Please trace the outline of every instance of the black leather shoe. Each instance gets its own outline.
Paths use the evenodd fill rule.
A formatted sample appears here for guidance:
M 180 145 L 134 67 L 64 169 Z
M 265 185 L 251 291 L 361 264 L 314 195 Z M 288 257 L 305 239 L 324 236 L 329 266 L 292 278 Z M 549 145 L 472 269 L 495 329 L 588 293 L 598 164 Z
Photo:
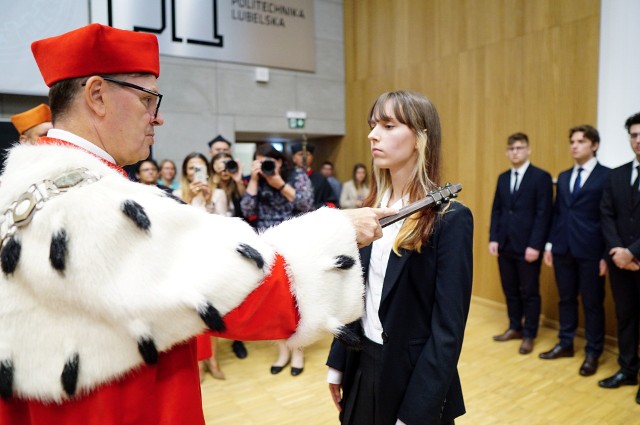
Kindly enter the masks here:
M 578 373 L 582 376 L 590 376 L 595 374 L 598 368 L 598 358 L 590 355 L 586 355 L 585 359 L 581 366 Z
M 522 337 L 522 332 L 518 330 L 511 329 L 507 329 L 503 334 L 493 336 L 493 340 L 495 341 L 502 342 L 515 339 L 521 339 Z
M 232 345 L 232 349 L 237 358 L 243 359 L 247 357 L 248 353 L 246 348 L 243 342 L 241 341 L 233 341 Z
M 637 385 L 638 383 L 637 376 L 629 375 L 621 371 L 620 371 L 610 377 L 605 379 L 598 382 L 598 385 L 603 388 L 607 388 L 611 389 L 620 387 L 622 385 Z
M 291 367 L 291 375 L 293 376 L 297 376 L 301 374 L 303 372 L 304 368 L 301 368 Z
M 289 361 L 287 361 L 284 365 L 280 366 L 274 365 L 271 366 L 270 370 L 271 374 L 279 374 L 289 363 Z
M 523 340 L 519 348 L 519 353 L 522 354 L 529 354 L 532 352 L 534 344 L 534 340 L 531 338 L 523 338 Z
M 539 354 L 539 358 L 543 359 L 547 359 L 547 360 L 560 358 L 565 357 L 574 357 L 574 351 L 573 347 L 566 348 L 561 346 L 557 344 L 550 350 Z

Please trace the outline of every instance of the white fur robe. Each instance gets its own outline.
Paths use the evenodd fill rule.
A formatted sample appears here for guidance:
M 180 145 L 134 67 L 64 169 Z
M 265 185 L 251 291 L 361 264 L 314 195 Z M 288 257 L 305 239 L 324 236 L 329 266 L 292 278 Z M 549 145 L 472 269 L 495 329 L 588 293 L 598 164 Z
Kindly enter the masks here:
M 144 362 L 138 347 L 139 341 L 151 341 L 160 352 L 203 331 L 206 327 L 199 313 L 211 305 L 223 316 L 240 304 L 268 273 L 276 252 L 285 258 L 292 291 L 298 304 L 300 319 L 297 331 L 289 340 L 290 345 L 306 345 L 317 339 L 323 330 L 338 334 L 343 324 L 356 320 L 362 313 L 363 286 L 354 230 L 349 220 L 338 210 L 323 209 L 286 222 L 259 235 L 242 220 L 207 214 L 187 205 L 181 205 L 158 189 L 129 181 L 95 157 L 81 150 L 57 145 L 21 145 L 11 149 L 5 168 L 0 189 L 0 213 L 4 211 L 32 184 L 83 167 L 102 177 L 99 181 L 69 191 L 46 202 L 28 225 L 19 229 L 13 239 L 20 245 L 19 258 L 11 270 L 0 275 L 0 365 L 12 374 L 13 395 L 45 401 L 61 401 L 68 397 L 61 384 L 61 373 L 71 359 L 79 359 L 77 390 L 85 391 L 121 376 Z M 150 224 L 146 229 L 123 212 L 123 205 L 132 201 L 138 205 Z M 63 267 L 52 267 L 52 240 L 64 241 Z M 236 251 L 241 244 L 254 248 L 265 262 L 263 267 Z M 336 268 L 336 257 L 355 259 L 351 268 Z

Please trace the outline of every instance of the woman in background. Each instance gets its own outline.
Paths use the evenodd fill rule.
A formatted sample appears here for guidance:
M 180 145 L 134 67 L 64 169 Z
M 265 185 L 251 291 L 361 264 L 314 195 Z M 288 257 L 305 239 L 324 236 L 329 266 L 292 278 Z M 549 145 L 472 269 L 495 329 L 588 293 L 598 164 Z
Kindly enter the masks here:
M 461 349 L 471 296 L 473 219 L 470 210 L 458 202 L 449 202 L 437 208 L 426 208 L 383 229 L 383 237 L 360 251 L 365 278 L 365 314 L 361 320 L 351 325 L 353 331 L 363 335 L 363 350 L 350 352 L 337 340 L 333 341 L 328 360 L 330 393 L 340 413 L 341 423 L 353 425 L 436 424 L 450 424 L 465 411 L 457 365 Z M 382 94 L 375 102 L 368 116 L 371 131 L 368 136 L 373 159 L 373 176 L 371 193 L 363 205 L 400 208 L 423 198 L 438 187 L 441 169 L 440 160 L 441 139 L 439 118 L 435 106 L 424 96 L 414 92 L 399 91 Z
M 356 163 L 353 169 L 352 178 L 353 179 L 346 182 L 343 186 L 340 198 L 340 207 L 345 209 L 350 208 L 358 208 L 362 207 L 364 199 L 369 195 L 369 186 L 366 166 L 361 163 Z
M 278 151 L 271 144 L 263 144 L 257 148 L 251 170 L 251 176 L 245 192 L 241 199 L 241 206 L 244 215 L 259 231 L 278 224 L 292 217 L 292 211 L 308 212 L 314 209 L 314 195 L 311 182 L 303 169 L 292 167 L 283 153 Z M 291 375 L 296 376 L 303 372 L 304 364 L 304 355 L 302 349 L 295 349 L 291 352 L 283 341 L 278 341 L 278 358 L 269 371 L 273 374 L 280 373 L 291 361 Z
M 225 194 L 228 203 L 225 215 L 232 217 L 243 217 L 240 203 L 240 199 L 246 189 L 242 177 L 242 168 L 240 164 L 234 160 L 231 154 L 225 152 L 221 152 L 213 156 L 211 163 L 211 167 L 213 171 L 213 183 L 216 188 L 222 190 Z M 227 166 L 230 165 L 231 169 Z
M 157 181 L 157 184 L 168 187 L 173 191 L 179 188 L 179 183 L 176 177 L 177 169 L 175 164 L 172 160 L 166 159 L 160 162 L 159 169 L 159 177 Z
M 180 189 L 175 190 L 172 194 L 187 203 L 197 208 L 203 209 L 210 213 L 216 213 L 216 204 L 221 215 L 226 215 L 227 201 L 223 191 L 214 187 L 210 167 L 204 155 L 195 152 L 186 156 L 183 162 Z M 209 334 L 204 333 L 197 336 L 197 355 L 200 371 L 200 381 L 204 381 L 206 369 L 215 379 L 226 379 L 220 368 L 215 355 L 217 343 L 217 338 L 211 338 Z

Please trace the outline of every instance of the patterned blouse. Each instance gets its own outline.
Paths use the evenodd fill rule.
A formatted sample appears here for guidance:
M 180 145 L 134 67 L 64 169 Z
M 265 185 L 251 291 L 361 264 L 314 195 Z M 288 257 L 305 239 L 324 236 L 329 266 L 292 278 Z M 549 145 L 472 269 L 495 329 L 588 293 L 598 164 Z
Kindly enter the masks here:
M 307 212 L 313 210 L 313 190 L 311 182 L 305 172 L 298 168 L 293 168 L 286 182 L 295 189 L 295 198 L 291 203 L 276 189 L 270 186 L 265 180 L 261 179 L 258 184 L 258 191 L 256 195 L 251 195 L 246 191 L 242 196 L 240 202 L 243 215 L 255 227 L 260 230 L 276 225 L 292 217 L 293 212 Z

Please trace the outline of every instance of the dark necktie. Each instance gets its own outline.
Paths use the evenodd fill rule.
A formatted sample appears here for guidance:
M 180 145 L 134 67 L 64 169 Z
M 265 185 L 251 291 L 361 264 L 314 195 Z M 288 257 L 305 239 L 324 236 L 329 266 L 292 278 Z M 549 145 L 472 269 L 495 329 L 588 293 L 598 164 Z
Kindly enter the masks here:
M 632 196 L 634 201 L 636 201 L 638 197 L 638 193 L 640 181 L 640 165 L 639 165 L 635 167 L 636 169 L 636 177 L 632 185 Z
M 520 174 L 516 171 L 514 171 L 514 183 L 512 191 L 512 194 L 514 194 L 517 192 L 518 184 L 518 174 Z
M 576 179 L 575 179 L 572 191 L 572 196 L 575 197 L 580 189 L 581 185 L 581 174 L 583 170 L 583 168 L 579 168 L 577 174 Z

